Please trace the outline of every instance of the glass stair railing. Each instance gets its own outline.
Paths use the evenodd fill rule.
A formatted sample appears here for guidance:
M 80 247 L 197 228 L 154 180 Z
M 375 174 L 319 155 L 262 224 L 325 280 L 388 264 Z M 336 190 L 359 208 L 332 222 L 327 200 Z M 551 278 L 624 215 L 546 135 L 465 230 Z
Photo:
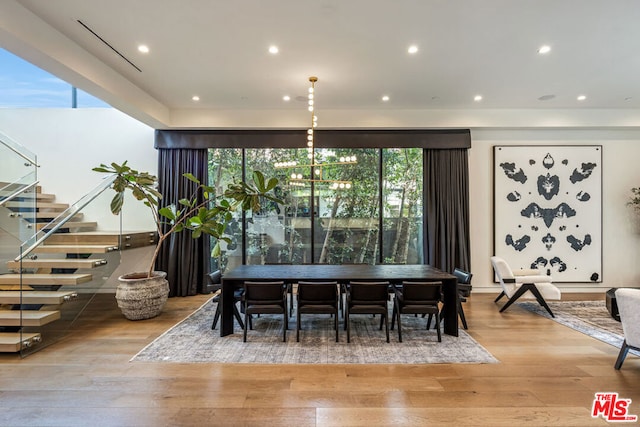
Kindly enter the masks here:
M 38 165 L 36 155 L 0 132 L 0 246 L 7 246 L 1 242 L 5 236 L 9 235 L 23 242 L 35 234 L 36 230 L 32 225 L 36 219 L 36 210 L 35 206 L 39 190 L 37 176 Z
M 78 319 L 96 294 L 104 290 L 120 262 L 121 230 L 105 233 L 97 231 L 97 223 L 83 220 L 83 211 L 98 205 L 103 212 L 109 212 L 109 204 L 113 194 L 108 190 L 114 180 L 108 178 L 77 202 L 70 206 L 49 222 L 36 222 L 37 232 L 19 246 L 19 255 L 6 263 L 7 269 L 13 273 L 0 276 L 2 283 L 16 287 L 18 292 L 0 292 L 0 302 L 12 305 L 11 313 L 0 311 L 0 322 L 10 323 L 13 318 L 20 335 L 20 351 L 23 356 L 30 354 L 60 340 L 78 325 Z

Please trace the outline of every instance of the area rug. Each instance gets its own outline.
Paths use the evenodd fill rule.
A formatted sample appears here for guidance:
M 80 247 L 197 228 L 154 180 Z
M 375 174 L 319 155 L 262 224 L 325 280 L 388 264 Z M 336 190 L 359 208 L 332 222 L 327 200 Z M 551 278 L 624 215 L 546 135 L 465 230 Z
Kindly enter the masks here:
M 536 302 L 531 301 L 517 303 L 518 305 L 527 310 L 548 318 L 557 322 L 615 347 L 620 348 L 624 339 L 624 335 L 621 323 L 612 318 L 606 308 L 605 301 L 547 301 L 556 318 L 552 318 L 547 311 Z M 631 352 L 637 355 L 639 353 L 631 350 Z
M 499 363 L 490 353 L 462 329 L 457 337 L 442 334 L 442 342 L 438 342 L 435 329 L 425 330 L 426 319 L 409 315 L 403 316 L 403 343 L 398 342 L 397 330 L 390 331 L 391 343 L 386 343 L 385 332 L 379 330 L 379 318 L 366 315 L 352 316 L 351 342 L 347 343 L 342 321 L 340 321 L 340 341 L 336 344 L 333 319 L 326 315 L 303 315 L 300 342 L 296 342 L 295 329 L 295 317 L 290 318 L 286 342 L 282 341 L 282 316 L 261 315 L 253 321 L 253 330 L 248 331 L 248 341 L 244 344 L 242 334 L 236 323 L 234 334 L 220 338 L 218 329 L 212 331 L 211 324 L 216 306 L 215 302 L 209 301 L 184 320 L 171 328 L 139 352 L 131 361 L 173 362 L 180 363 L 249 363 L 272 364 L 400 364 L 467 363 Z

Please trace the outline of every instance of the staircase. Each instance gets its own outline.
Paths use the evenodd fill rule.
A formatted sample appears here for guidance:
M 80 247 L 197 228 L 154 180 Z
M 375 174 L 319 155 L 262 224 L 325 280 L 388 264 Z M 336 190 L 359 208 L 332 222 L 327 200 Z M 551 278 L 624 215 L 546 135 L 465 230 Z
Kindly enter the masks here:
M 70 205 L 57 202 L 55 195 L 42 193 L 38 185 L 5 203 L 0 209 L 0 215 L 4 214 L 20 222 L 19 228 L 33 229 L 35 246 L 28 243 L 21 245 L 21 251 L 28 251 L 27 256 L 8 260 L 0 271 L 0 352 L 13 352 L 30 353 L 65 336 L 75 325 L 78 316 L 97 292 L 110 291 L 104 286 L 120 262 L 121 251 L 156 244 L 155 232 L 140 232 L 126 233 L 121 231 L 109 232 L 97 231 L 98 222 L 84 221 L 82 212 L 67 213 Z M 7 237 L 0 233 L 0 242 Z

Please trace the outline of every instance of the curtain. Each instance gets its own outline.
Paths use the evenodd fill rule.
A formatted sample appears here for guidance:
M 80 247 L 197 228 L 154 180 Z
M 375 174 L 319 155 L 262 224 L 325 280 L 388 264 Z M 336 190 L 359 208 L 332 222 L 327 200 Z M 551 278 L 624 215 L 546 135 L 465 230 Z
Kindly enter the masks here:
M 444 271 L 451 272 L 457 267 L 469 271 L 470 267 L 469 218 L 468 165 L 468 155 L 466 149 L 459 149 L 437 150 L 425 149 L 424 153 L 425 189 L 425 213 L 426 223 L 425 238 L 427 263 Z
M 189 296 L 204 293 L 207 282 L 206 276 L 210 269 L 210 240 L 207 235 L 195 240 L 191 236 L 189 230 L 173 234 L 166 240 L 161 248 L 156 264 L 156 269 L 167 273 L 167 278 L 170 288 L 169 296 Z M 173 204 L 180 206 L 178 202 L 181 198 L 190 198 L 196 185 L 182 176 L 188 172 L 194 175 L 204 184 L 208 184 L 208 149 L 159 149 L 158 159 L 158 177 L 159 191 L 163 196 L 161 207 Z

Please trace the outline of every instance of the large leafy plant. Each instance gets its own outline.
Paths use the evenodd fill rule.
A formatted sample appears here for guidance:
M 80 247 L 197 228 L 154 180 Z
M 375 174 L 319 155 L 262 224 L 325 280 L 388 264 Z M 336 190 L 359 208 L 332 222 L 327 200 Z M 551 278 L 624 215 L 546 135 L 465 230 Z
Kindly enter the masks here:
M 151 211 L 158 235 L 158 241 L 147 272 L 147 277 L 151 277 L 158 254 L 164 241 L 173 233 L 189 230 L 193 238 L 198 238 L 205 234 L 215 238 L 215 244 L 212 250 L 212 256 L 218 258 L 221 254 L 221 242 L 232 243 L 231 237 L 224 232 L 233 218 L 233 211 L 240 209 L 244 211 L 251 210 L 256 212 L 261 210 L 261 200 L 270 200 L 281 205 L 282 201 L 273 196 L 273 191 L 278 183 L 277 177 L 268 179 L 259 171 L 254 171 L 252 176 L 253 183 L 237 182 L 229 184 L 222 195 L 216 195 L 215 188 L 203 184 L 192 173 L 184 173 L 184 178 L 192 182 L 195 188 L 190 196 L 179 200 L 178 204 L 161 206 L 162 194 L 156 189 L 157 177 L 146 172 L 141 172 L 129 167 L 126 161 L 121 164 L 113 163 L 93 168 L 94 171 L 112 175 L 116 177 L 111 187 L 116 192 L 110 204 L 110 211 L 116 215 L 121 212 L 128 189 L 136 199 L 143 202 Z

